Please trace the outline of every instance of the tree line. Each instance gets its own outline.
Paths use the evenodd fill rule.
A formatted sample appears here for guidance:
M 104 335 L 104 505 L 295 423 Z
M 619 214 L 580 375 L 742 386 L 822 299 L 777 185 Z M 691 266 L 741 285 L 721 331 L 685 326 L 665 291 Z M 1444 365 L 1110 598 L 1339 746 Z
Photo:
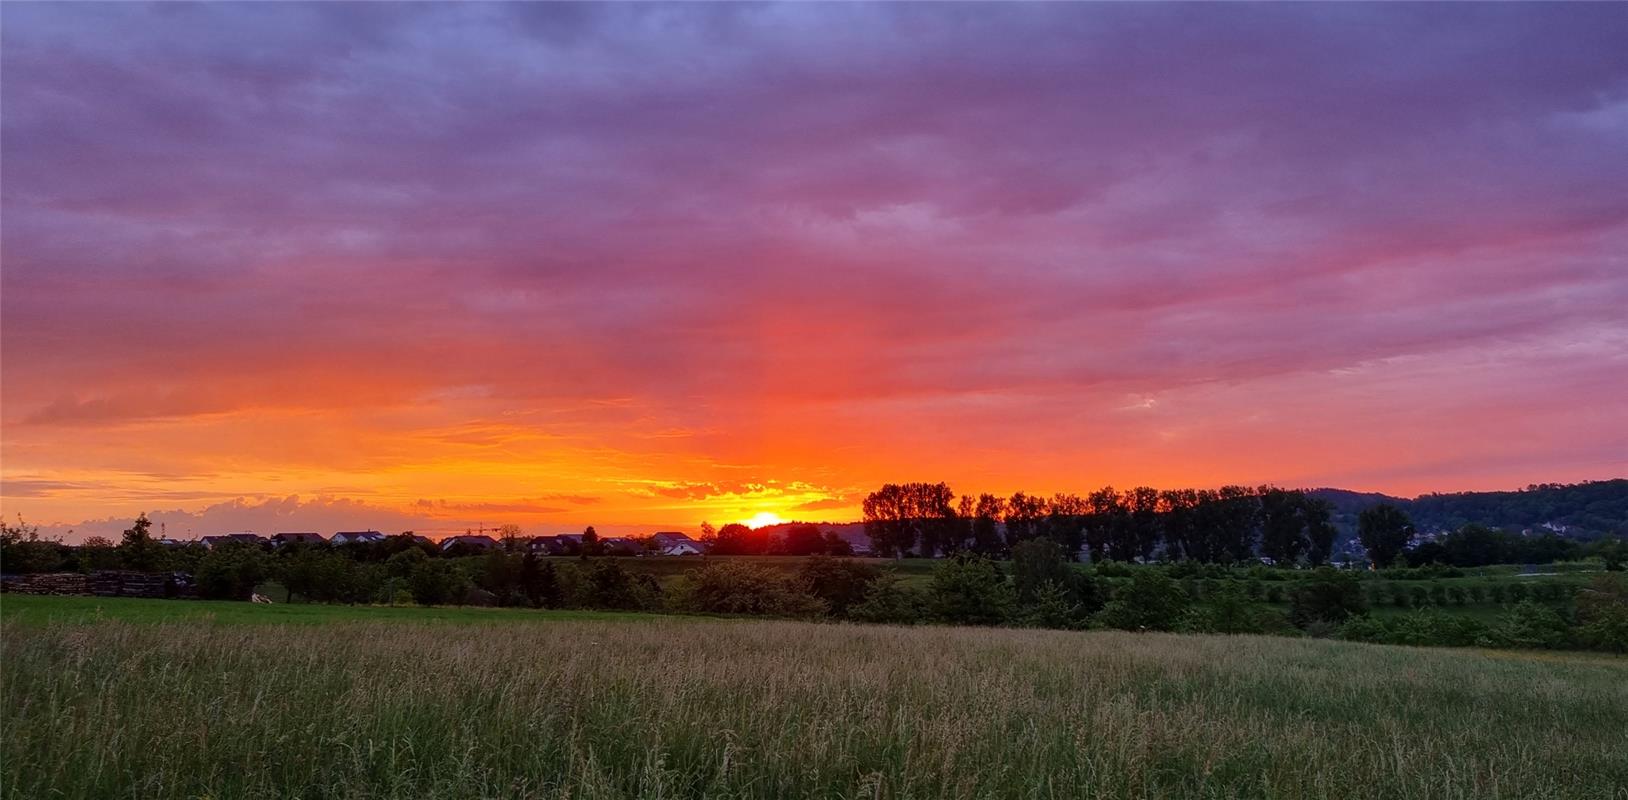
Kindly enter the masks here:
M 878 555 L 893 557 L 916 555 L 930 557 L 967 552 L 999 559 L 1008 556 L 1016 545 L 1036 538 L 1054 542 L 1073 558 L 1087 556 L 1093 561 L 1191 560 L 1208 563 L 1237 563 L 1263 556 L 1279 564 L 1323 565 L 1329 561 L 1337 532 L 1331 521 L 1331 505 L 1299 491 L 1268 487 L 1225 486 L 1215 490 L 1197 489 L 1159 490 L 1144 486 L 1121 492 L 1108 486 L 1086 495 L 1058 493 L 1048 497 L 1019 491 L 1009 496 L 987 494 L 956 496 L 946 483 L 886 484 L 863 500 L 864 526 Z
M 1083 496 L 1061 492 L 1048 497 L 1019 491 L 1007 497 L 990 494 L 956 496 L 946 483 L 886 484 L 863 499 L 864 525 L 876 553 L 885 557 L 931 557 L 970 553 L 998 559 L 1008 558 L 1017 544 L 1038 538 L 1056 543 L 1071 558 L 1091 561 L 1241 563 L 1263 558 L 1279 566 L 1317 567 L 1329 562 L 1338 536 L 1331 503 L 1300 490 L 1263 487 L 1226 486 L 1213 490 L 1159 490 L 1144 486 L 1121 492 L 1109 486 Z M 1475 566 L 1502 563 L 1548 563 L 1596 554 L 1610 563 L 1620 563 L 1626 548 L 1621 539 L 1608 536 L 1587 545 L 1549 531 L 1539 536 L 1524 536 L 1469 523 L 1439 539 L 1422 539 L 1408 513 L 1392 503 L 1375 503 L 1358 513 L 1355 540 L 1365 561 L 1377 567 L 1432 564 Z

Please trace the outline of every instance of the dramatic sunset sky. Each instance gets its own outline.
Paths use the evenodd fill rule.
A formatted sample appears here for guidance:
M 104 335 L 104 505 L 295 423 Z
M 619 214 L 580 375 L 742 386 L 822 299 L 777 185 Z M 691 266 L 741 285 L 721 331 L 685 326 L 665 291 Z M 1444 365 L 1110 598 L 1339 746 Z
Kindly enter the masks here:
M 753 517 L 854 520 L 863 494 L 886 480 L 948 480 L 959 492 L 1272 483 L 1414 494 L 1628 475 L 1628 5 L 571 5 L 5 4 L 3 10 L 3 410 L 3 511 L 60 532 L 113 533 L 146 510 L 175 534 L 356 528 L 439 532 L 515 521 L 531 533 L 680 529 Z

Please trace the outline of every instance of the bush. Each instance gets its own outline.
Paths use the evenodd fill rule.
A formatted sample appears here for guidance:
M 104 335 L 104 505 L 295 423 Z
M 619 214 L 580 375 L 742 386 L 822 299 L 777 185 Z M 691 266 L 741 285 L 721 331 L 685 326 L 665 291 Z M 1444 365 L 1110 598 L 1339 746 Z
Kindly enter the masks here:
M 1067 587 L 1073 570 L 1070 566 L 1063 548 L 1049 539 L 1036 538 L 1020 542 L 1011 548 L 1013 585 L 1017 601 L 1025 604 L 1033 602 L 1043 586 Z
M 1315 621 L 1338 625 L 1354 614 L 1366 613 L 1367 606 L 1359 579 L 1353 574 L 1324 567 L 1314 571 L 1312 576 L 1293 585 L 1290 592 L 1290 619 L 1297 627 L 1304 628 Z
M 1136 571 L 1131 565 L 1121 562 L 1106 560 L 1094 564 L 1096 574 L 1101 577 L 1126 578 L 1133 576 Z
M 779 570 L 736 560 L 713 564 L 688 574 L 679 603 L 689 610 L 710 613 L 745 614 L 784 617 L 805 617 L 821 615 L 826 609 L 826 603 L 809 593 L 804 582 Z
M 1197 633 L 1238 634 L 1260 634 L 1272 629 L 1286 627 L 1280 622 L 1282 615 L 1253 603 L 1248 599 L 1247 588 L 1241 591 L 1235 586 L 1229 586 L 1208 597 L 1204 603 L 1190 607 L 1183 615 L 1177 627 L 1180 631 Z
M 0 563 L 7 574 L 18 574 L 52 572 L 64 569 L 70 550 L 58 540 L 40 538 L 38 526 L 28 525 L 19 515 L 16 527 L 0 521 Z
M 1530 649 L 1552 649 L 1564 646 L 1569 638 L 1569 631 L 1565 620 L 1554 609 L 1529 601 L 1524 601 L 1509 608 L 1489 632 L 1484 644 L 1488 646 Z
M 640 575 L 636 580 L 613 559 L 603 559 L 583 568 L 578 588 L 577 604 L 585 607 L 615 610 L 633 610 L 659 607 L 661 603 L 661 589 L 650 575 Z
M 1155 570 L 1143 570 L 1136 573 L 1129 583 L 1117 589 L 1112 598 L 1095 617 L 1096 624 L 1106 627 L 1134 631 L 1146 630 L 1161 631 L 1173 630 L 1182 620 L 1189 604 L 1187 596 L 1171 578 Z
M 1071 590 L 1048 581 L 1034 591 L 1031 600 L 1023 605 L 1016 619 L 1018 624 L 1027 627 L 1071 630 L 1086 627 L 1089 616 Z
M 249 600 L 257 584 L 269 576 L 269 567 L 265 553 L 257 545 L 231 541 L 214 546 L 201 560 L 195 575 L 195 582 L 200 596 L 207 599 Z
M 1426 646 L 1450 646 L 1459 647 L 1476 645 L 1482 641 L 1487 631 L 1485 624 L 1471 617 L 1426 610 L 1420 610 L 1396 619 L 1394 626 L 1395 635 L 1390 643 Z
M 1387 626 L 1378 618 L 1366 615 L 1351 616 L 1337 629 L 1336 636 L 1341 639 L 1360 642 L 1379 643 L 1384 642 L 1388 634 Z
M 887 572 L 868 586 L 863 600 L 849 609 L 849 618 L 863 622 L 883 624 L 917 624 L 926 620 L 928 602 L 924 593 L 906 587 L 896 575 Z
M 419 605 L 432 606 L 464 601 L 464 588 L 466 579 L 451 562 L 439 559 L 419 561 L 412 569 L 408 579 L 408 589 L 414 601 Z
M 995 562 L 979 556 L 956 556 L 940 563 L 934 570 L 928 591 L 930 607 L 934 618 L 953 624 L 980 625 L 999 625 L 1012 618 L 1015 604 L 1015 592 Z
M 520 589 L 528 604 L 535 608 L 557 608 L 563 603 L 564 593 L 556 568 L 552 562 L 543 562 L 531 553 L 527 553 L 522 559 L 519 577 Z
M 803 563 L 798 574 L 799 580 L 809 593 L 824 602 L 828 613 L 834 617 L 843 618 L 848 616 L 851 609 L 863 601 L 870 587 L 882 574 L 877 568 L 860 562 L 824 556 L 814 556 Z
M 1596 577 L 1589 585 L 1576 594 L 1579 627 L 1577 632 L 1579 642 L 1588 647 L 1609 652 L 1628 653 L 1628 579 L 1621 573 L 1614 572 Z
M 1351 617 L 1340 626 L 1336 634 L 1341 639 L 1374 643 L 1417 646 L 1472 646 L 1484 643 L 1488 632 L 1486 626 L 1474 618 L 1423 609 L 1405 615 L 1384 619 L 1364 615 Z

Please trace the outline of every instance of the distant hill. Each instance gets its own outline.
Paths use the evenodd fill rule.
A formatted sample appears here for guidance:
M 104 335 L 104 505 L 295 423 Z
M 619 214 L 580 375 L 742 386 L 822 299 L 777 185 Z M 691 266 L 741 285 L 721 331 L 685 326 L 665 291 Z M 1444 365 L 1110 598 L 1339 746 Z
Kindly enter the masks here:
M 1522 490 L 1511 491 L 1428 494 L 1413 499 L 1330 488 L 1311 489 L 1308 494 L 1328 501 L 1336 507 L 1335 523 L 1345 535 L 1355 535 L 1357 514 L 1363 509 L 1379 503 L 1391 503 L 1405 510 L 1421 533 L 1449 531 L 1471 522 L 1512 531 L 1554 532 L 1576 539 L 1591 539 L 1606 535 L 1628 535 L 1628 478 L 1565 485 L 1557 484 L 1534 485 Z

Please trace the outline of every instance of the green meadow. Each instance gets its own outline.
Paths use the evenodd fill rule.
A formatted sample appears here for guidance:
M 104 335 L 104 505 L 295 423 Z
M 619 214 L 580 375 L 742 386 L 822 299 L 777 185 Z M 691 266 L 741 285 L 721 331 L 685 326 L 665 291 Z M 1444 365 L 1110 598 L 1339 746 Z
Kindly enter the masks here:
M 941 627 L 898 627 L 492 609 L 404 609 L 6 596 L 3 601 L 3 796 L 22 798 L 983 798 L 1621 798 L 1628 789 L 1628 659 L 1600 654 L 1403 648 L 1309 639 Z

